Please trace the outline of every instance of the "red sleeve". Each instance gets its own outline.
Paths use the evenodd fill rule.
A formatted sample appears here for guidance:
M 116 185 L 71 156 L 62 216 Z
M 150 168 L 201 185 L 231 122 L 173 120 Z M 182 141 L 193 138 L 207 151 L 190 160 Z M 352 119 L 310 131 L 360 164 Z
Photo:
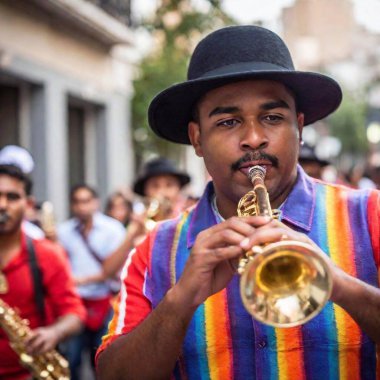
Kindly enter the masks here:
M 130 253 L 121 274 L 121 279 L 122 283 L 120 292 L 114 306 L 114 315 L 109 327 L 108 333 L 103 338 L 102 343 L 97 352 L 96 358 L 109 345 L 119 336 L 128 333 L 136 327 L 149 315 L 152 310 L 152 305 L 145 293 L 146 278 L 150 270 L 149 266 L 150 260 L 152 235 L 148 235 L 148 237 Z
M 368 206 L 368 222 L 370 233 L 372 245 L 374 253 L 374 258 L 378 269 L 380 269 L 380 193 L 377 191 L 372 191 L 369 197 Z
M 36 253 L 38 257 L 38 262 L 42 272 L 43 284 L 45 291 L 45 303 L 47 315 L 47 320 L 52 322 L 62 316 L 69 314 L 75 314 L 83 321 L 85 320 L 86 312 L 81 300 L 76 290 L 68 261 L 63 252 L 61 247 L 56 247 L 55 244 L 45 240 L 36 240 L 34 243 L 36 249 Z

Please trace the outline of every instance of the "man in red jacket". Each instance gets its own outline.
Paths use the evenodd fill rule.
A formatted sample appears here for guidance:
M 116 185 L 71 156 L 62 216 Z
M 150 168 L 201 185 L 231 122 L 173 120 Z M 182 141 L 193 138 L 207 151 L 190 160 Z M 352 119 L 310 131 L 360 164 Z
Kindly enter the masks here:
M 0 299 L 18 312 L 21 318 L 29 320 L 29 326 L 32 330 L 31 335 L 23 338 L 26 353 L 31 355 L 42 354 L 56 348 L 58 344 L 81 329 L 85 315 L 85 311 L 75 290 L 67 260 L 56 248 L 52 243 L 46 240 L 33 240 L 27 237 L 22 228 L 22 223 L 31 190 L 32 184 L 27 175 L 14 165 L 0 165 Z M 30 378 L 30 372 L 20 365 L 18 356 L 9 345 L 9 339 L 4 330 L 4 322 L 0 322 L 0 379 L 22 380 Z

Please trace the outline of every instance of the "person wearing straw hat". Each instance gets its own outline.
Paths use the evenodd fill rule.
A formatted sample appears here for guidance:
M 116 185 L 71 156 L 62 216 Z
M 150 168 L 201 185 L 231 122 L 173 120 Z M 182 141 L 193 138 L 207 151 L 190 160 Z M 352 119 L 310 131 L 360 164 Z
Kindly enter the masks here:
M 161 223 L 129 257 L 122 272 L 122 286 L 114 317 L 97 355 L 99 379 L 370 379 L 377 379 L 376 343 L 380 343 L 380 292 L 378 288 L 378 275 L 380 256 L 379 210 L 380 200 L 378 191 L 362 192 L 320 182 L 308 177 L 297 163 L 303 127 L 327 116 L 339 107 L 342 96 L 341 88 L 333 79 L 318 73 L 295 71 L 288 48 L 279 36 L 267 29 L 251 25 L 226 27 L 209 34 L 197 46 L 190 60 L 187 80 L 163 90 L 151 102 L 148 112 L 150 126 L 156 134 L 173 142 L 192 145 L 197 155 L 202 157 L 212 178 L 197 206 L 176 219 Z M 256 251 L 269 243 L 289 241 L 314 247 L 327 266 L 332 286 L 329 301 L 317 316 L 301 326 L 275 328 L 253 319 L 244 307 L 240 295 L 240 280 L 235 263 L 250 249 Z M 266 170 L 265 183 L 272 207 L 281 210 L 280 221 L 264 216 L 237 217 L 238 201 L 253 188 L 247 174 L 251 166 L 264 166 Z M 276 282 L 277 277 L 268 276 L 269 282 Z

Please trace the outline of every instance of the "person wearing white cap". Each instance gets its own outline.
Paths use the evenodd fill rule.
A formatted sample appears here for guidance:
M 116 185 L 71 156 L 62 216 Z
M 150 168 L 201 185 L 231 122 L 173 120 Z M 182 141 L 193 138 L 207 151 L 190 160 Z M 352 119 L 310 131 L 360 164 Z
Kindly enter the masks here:
M 33 171 L 34 167 L 34 161 L 32 156 L 29 151 L 22 147 L 14 145 L 7 145 L 0 150 L 0 164 L 5 164 L 14 165 L 20 168 L 24 173 L 29 174 Z
M 0 164 L 7 165 L 13 165 L 17 167 L 24 173 L 28 175 L 33 171 L 35 164 L 32 156 L 29 151 L 22 147 L 15 145 L 7 145 L 0 150 Z M 36 225 L 25 218 L 23 222 L 22 227 L 26 234 L 30 237 L 34 239 L 43 239 L 45 236 L 43 230 Z M 34 199 L 30 194 L 28 208 L 33 208 L 35 203 Z

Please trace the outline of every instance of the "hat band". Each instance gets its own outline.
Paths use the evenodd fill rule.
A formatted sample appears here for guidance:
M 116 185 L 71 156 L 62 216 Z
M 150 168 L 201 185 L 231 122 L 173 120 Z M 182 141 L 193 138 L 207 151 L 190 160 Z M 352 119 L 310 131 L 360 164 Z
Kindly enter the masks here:
M 237 75 L 247 73 L 254 71 L 279 71 L 283 72 L 288 71 L 294 71 L 294 67 L 287 68 L 270 63 L 266 62 L 245 62 L 241 63 L 237 63 L 220 67 L 216 69 L 208 71 L 203 74 L 197 78 L 188 78 L 191 79 L 197 79 L 208 78 L 228 74 L 235 74 Z

